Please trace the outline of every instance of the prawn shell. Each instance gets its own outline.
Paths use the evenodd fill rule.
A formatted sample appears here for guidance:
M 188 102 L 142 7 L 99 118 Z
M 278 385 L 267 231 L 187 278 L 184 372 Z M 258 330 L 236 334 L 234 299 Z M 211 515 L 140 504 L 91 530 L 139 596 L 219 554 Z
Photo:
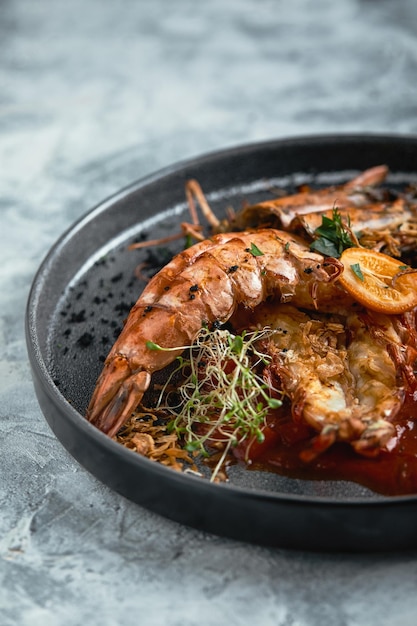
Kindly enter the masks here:
M 138 404 L 150 383 L 150 375 L 170 364 L 183 350 L 185 346 L 191 345 L 202 326 L 227 322 L 239 306 L 253 311 L 263 301 L 275 299 L 282 303 L 293 299 L 297 306 L 316 308 L 316 283 L 332 284 L 336 276 L 333 271 L 338 262 L 325 262 L 322 256 L 310 250 L 303 240 L 278 230 L 262 229 L 255 231 L 219 234 L 195 245 L 176 256 L 151 280 L 132 309 L 121 333 L 108 356 L 87 410 L 87 418 L 110 435 L 114 435 L 129 415 L 133 407 Z

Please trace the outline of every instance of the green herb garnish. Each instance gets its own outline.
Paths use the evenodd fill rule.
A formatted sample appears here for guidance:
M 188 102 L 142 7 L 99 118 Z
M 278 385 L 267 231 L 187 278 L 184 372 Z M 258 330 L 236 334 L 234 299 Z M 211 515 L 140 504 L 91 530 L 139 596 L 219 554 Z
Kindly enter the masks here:
M 162 350 L 162 348 L 157 344 L 151 341 L 146 341 L 146 348 L 153 351 Z
M 317 237 L 310 246 L 310 249 L 321 254 L 338 258 L 346 248 L 355 246 L 350 233 L 350 221 L 349 219 L 347 225 L 343 223 L 341 215 L 338 209 L 334 207 L 331 219 L 324 215 L 322 217 L 322 224 L 316 229 L 314 233 Z
M 250 247 L 248 250 L 252 255 L 256 257 L 258 256 L 262 256 L 265 254 L 252 242 Z
M 193 238 L 191 234 L 187 233 L 184 237 L 184 248 L 185 250 L 189 248 L 195 243 Z
M 365 279 L 361 269 L 359 263 L 355 263 L 355 264 L 350 265 L 350 267 L 354 274 L 355 274 L 363 283 Z
M 257 342 L 273 333 L 270 329 L 235 335 L 226 330 L 216 329 L 212 331 L 202 328 L 187 354 L 178 358 L 178 367 L 165 384 L 161 392 L 157 408 L 170 412 L 173 418 L 169 423 L 169 431 L 174 432 L 183 440 L 185 449 L 203 457 L 209 456 L 210 446 L 222 444 L 222 452 L 211 477 L 214 481 L 231 448 L 252 437 L 258 442 L 262 442 L 264 438 L 263 429 L 268 412 L 281 406 L 281 400 L 275 396 L 281 393 L 267 386 L 261 375 L 262 369 L 270 360 L 269 356 L 258 351 Z M 186 372 L 186 379 L 181 385 L 175 384 L 175 390 L 180 399 L 176 406 L 171 406 L 168 393 L 172 378 L 180 372 Z

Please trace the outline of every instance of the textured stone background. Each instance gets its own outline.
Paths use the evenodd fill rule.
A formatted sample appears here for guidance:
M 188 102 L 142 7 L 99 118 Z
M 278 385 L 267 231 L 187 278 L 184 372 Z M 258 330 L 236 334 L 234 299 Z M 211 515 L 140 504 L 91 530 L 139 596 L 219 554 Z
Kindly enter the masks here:
M 24 316 L 29 287 L 39 263 L 60 234 L 91 207 L 121 187 L 161 167 L 204 152 L 254 140 L 327 132 L 417 132 L 417 3 L 413 0 L 242 0 L 195 2 L 188 0 L 0 0 L 0 209 L 1 213 L 0 324 L 0 626 L 75 626 L 79 624 L 169 626 L 256 624 L 260 626 L 297 626 L 416 625 L 417 555 L 320 555 L 248 546 L 187 529 L 137 507 L 100 484 L 73 460 L 51 433 L 42 416 L 32 388 L 24 338 Z

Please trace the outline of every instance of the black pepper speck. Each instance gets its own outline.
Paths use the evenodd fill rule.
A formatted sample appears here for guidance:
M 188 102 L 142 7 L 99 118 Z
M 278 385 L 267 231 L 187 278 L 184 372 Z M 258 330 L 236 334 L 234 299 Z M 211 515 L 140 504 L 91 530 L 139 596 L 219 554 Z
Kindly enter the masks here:
M 86 320 L 85 315 L 85 310 L 83 309 L 77 313 L 73 312 L 70 317 L 69 319 L 69 323 L 80 323 L 85 321 Z
M 81 335 L 77 341 L 77 346 L 78 344 L 81 348 L 85 348 L 89 346 L 90 346 L 94 339 L 93 335 L 90 333 L 86 332 Z

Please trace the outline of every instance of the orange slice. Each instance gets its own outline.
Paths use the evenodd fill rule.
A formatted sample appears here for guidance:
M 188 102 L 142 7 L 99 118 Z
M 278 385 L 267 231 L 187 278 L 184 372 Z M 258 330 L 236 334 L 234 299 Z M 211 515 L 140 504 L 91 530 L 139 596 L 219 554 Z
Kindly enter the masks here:
M 390 314 L 399 314 L 410 310 L 417 306 L 417 269 L 411 269 L 400 261 L 389 256 L 372 250 L 356 247 L 345 249 L 340 258 L 345 270 L 338 279 L 343 287 L 355 300 L 373 311 Z

